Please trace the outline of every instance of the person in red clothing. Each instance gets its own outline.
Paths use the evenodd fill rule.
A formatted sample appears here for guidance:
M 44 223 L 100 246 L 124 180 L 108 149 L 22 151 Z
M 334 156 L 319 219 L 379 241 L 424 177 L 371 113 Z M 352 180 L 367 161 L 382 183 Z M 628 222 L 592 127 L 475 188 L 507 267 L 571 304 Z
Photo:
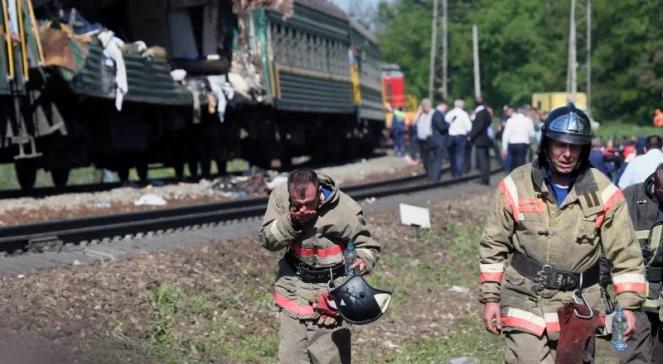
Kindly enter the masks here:
M 655 127 L 663 128 L 663 111 L 660 109 L 662 108 L 656 108 L 652 122 Z

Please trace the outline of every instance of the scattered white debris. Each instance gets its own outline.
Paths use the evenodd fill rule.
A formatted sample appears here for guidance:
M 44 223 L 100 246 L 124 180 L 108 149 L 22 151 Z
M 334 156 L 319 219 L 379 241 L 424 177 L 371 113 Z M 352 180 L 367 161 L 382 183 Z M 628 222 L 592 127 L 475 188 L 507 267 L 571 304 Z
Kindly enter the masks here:
M 163 206 L 167 204 L 166 200 L 165 200 L 161 197 L 157 195 L 151 194 L 147 194 L 140 196 L 134 203 L 134 205 L 139 206 L 143 205 L 158 206 Z
M 370 198 L 366 198 L 365 201 L 366 203 L 371 204 L 375 203 L 377 199 L 374 197 L 368 197 Z
M 428 208 L 424 208 L 420 207 L 401 203 L 399 204 L 400 216 L 400 220 L 402 224 L 407 225 L 414 226 L 422 228 L 431 228 L 430 217 L 430 213 Z
M 74 260 L 72 263 L 73 266 L 80 266 L 82 263 L 78 260 Z
M 399 346 L 395 344 L 388 340 L 382 344 L 384 348 L 392 350 L 398 347 Z
M 476 364 L 478 363 L 476 359 L 472 357 L 460 357 L 456 358 L 453 358 L 448 361 L 448 364 Z
M 278 186 L 287 182 L 287 176 L 285 175 L 279 175 L 274 178 L 270 181 L 266 182 L 267 187 L 270 191 L 275 189 Z
M 467 287 L 460 286 L 454 285 L 447 290 L 450 292 L 454 292 L 466 294 L 470 293 L 470 289 Z
M 17 275 L 17 278 L 21 279 L 25 277 L 26 276 L 22 274 L 18 274 L 20 275 Z
M 112 205 L 109 202 L 105 201 L 99 201 L 101 202 L 97 202 L 95 205 L 96 208 L 100 208 L 105 209 L 103 208 L 108 208 Z

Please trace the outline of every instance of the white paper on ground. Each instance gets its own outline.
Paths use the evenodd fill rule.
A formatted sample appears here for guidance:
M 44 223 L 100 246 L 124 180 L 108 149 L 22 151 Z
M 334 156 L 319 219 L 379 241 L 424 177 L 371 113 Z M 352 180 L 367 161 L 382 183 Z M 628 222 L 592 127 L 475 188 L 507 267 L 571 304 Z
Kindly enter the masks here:
M 431 228 L 430 220 L 430 216 L 429 209 L 401 203 L 400 205 L 399 203 L 400 217 L 401 224 L 415 226 L 423 228 Z

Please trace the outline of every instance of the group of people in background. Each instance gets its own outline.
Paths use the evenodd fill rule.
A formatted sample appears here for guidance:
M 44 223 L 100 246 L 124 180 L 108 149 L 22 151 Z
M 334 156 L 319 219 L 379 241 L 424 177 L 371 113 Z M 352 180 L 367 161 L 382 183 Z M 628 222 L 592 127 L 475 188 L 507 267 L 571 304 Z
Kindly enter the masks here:
M 623 189 L 633 184 L 641 182 L 652 173 L 654 169 L 658 164 L 663 163 L 663 137 L 656 135 L 652 135 L 647 137 L 642 136 L 638 137 L 633 137 L 618 139 L 616 136 L 610 139 L 605 143 L 599 138 L 594 138 L 590 155 L 590 161 L 592 165 L 608 177 L 617 185 Z
M 488 185 L 490 181 L 490 163 L 491 157 L 504 166 L 505 172 L 509 172 L 532 159 L 533 151 L 532 145 L 536 138 L 542 118 L 537 111 L 528 106 L 523 106 L 516 111 L 510 106 L 504 106 L 500 130 L 496 131 L 493 125 L 493 110 L 480 99 L 475 99 L 474 110 L 466 110 L 464 101 L 460 99 L 454 100 L 452 109 L 448 110 L 449 106 L 445 100 L 440 101 L 434 108 L 430 99 L 422 99 L 419 109 L 410 123 L 406 123 L 406 114 L 401 108 L 393 111 L 391 134 L 394 141 L 394 150 L 397 156 L 404 156 L 414 163 L 418 161 L 423 165 L 431 183 L 441 180 L 442 166 L 448 160 L 452 177 L 457 178 L 469 172 L 472 166 L 472 152 L 474 148 L 474 159 L 476 168 L 480 173 L 480 183 Z M 407 136 L 410 144 L 406 143 Z M 496 141 L 501 140 L 501 144 Z
M 459 99 L 455 100 L 451 109 L 445 100 L 441 100 L 434 108 L 430 99 L 422 99 L 420 108 L 410 122 L 406 122 L 406 114 L 402 108 L 393 110 L 393 115 L 391 131 L 396 155 L 405 157 L 413 163 L 422 163 L 430 182 L 437 182 L 441 180 L 443 164 L 448 161 L 452 178 L 460 177 L 472 169 L 472 149 L 474 149 L 474 160 L 476 168 L 480 173 L 480 184 L 490 184 L 490 160 L 494 158 L 503 168 L 505 173 L 509 173 L 520 166 L 532 161 L 541 138 L 541 128 L 548 112 L 542 112 L 529 105 L 524 105 L 517 108 L 507 104 L 503 108 L 498 129 L 493 126 L 493 109 L 483 103 L 481 99 L 475 100 L 474 110 L 467 111 L 463 100 Z M 599 137 L 593 139 L 590 159 L 593 166 L 605 174 L 619 187 L 624 188 L 638 180 L 641 174 L 648 175 L 652 171 L 639 165 L 655 165 L 663 161 L 663 154 L 660 150 L 660 137 L 653 136 L 649 137 L 640 136 L 619 139 L 614 137 L 604 143 Z M 639 160 L 630 168 L 626 168 L 637 155 Z M 640 154 L 647 157 L 639 158 Z

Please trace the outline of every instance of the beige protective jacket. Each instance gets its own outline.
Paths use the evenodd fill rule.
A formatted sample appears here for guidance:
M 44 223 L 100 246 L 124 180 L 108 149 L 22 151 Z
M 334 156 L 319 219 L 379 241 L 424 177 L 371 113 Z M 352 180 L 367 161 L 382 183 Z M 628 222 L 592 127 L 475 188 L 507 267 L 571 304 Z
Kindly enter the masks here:
M 326 189 L 329 193 L 318 209 L 318 216 L 314 223 L 303 227 L 300 231 L 294 228 L 290 216 L 289 209 L 290 199 L 286 184 L 280 185 L 271 193 L 262 225 L 259 232 L 259 240 L 262 246 L 272 251 L 287 249 L 286 254 L 291 254 L 299 261 L 313 268 L 332 267 L 343 262 L 343 252 L 348 242 L 352 241 L 356 248 L 357 256 L 365 261 L 367 273 L 373 268 L 379 257 L 381 246 L 373 240 L 369 231 L 360 205 L 340 190 L 330 177 L 319 174 L 320 189 Z M 282 258 L 279 263 L 279 270 L 274 293 L 274 302 L 288 313 L 291 317 L 306 319 L 315 316 L 310 300 L 328 287 L 326 283 L 304 283 L 289 264 Z M 339 277 L 335 283 L 340 285 L 346 277 Z
M 481 302 L 500 302 L 504 329 L 529 332 L 540 337 L 545 331 L 552 340 L 559 334 L 559 322 L 556 311 L 565 304 L 574 300 L 572 292 L 544 289 L 540 291 L 535 290 L 537 283 L 523 276 L 507 263 L 512 252 L 519 252 L 557 269 L 574 272 L 583 272 L 597 263 L 603 249 L 606 256 L 613 264 L 612 273 L 617 303 L 625 309 L 637 309 L 643 303 L 646 287 L 642 257 L 622 192 L 601 173 L 592 168 L 579 175 L 559 209 L 545 181 L 545 171 L 534 164 L 520 166 L 500 182 L 480 245 L 480 260 Z M 600 286 L 596 284 L 584 290 L 590 305 L 601 313 L 605 313 Z

